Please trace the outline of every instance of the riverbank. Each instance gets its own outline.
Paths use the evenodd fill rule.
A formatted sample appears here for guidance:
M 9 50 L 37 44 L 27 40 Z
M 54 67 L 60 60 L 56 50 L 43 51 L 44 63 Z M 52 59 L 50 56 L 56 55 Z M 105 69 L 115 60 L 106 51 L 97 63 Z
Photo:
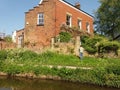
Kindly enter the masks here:
M 51 52 L 47 52 L 40 54 L 35 53 L 31 51 L 25 50 L 11 50 L 9 51 L 4 51 L 0 52 L 0 71 L 2 72 L 4 72 L 0 75 L 5 74 L 10 77 L 15 77 L 15 76 L 19 77 L 30 78 L 39 78 L 46 79 L 61 80 L 65 80 L 75 82 L 86 83 L 98 85 L 102 86 L 115 87 L 120 88 L 120 64 L 119 66 L 120 60 L 118 59 L 106 59 L 96 58 L 84 57 L 84 58 L 81 62 L 78 57 L 71 55 L 67 55 L 59 54 Z
M 49 75 L 43 75 L 45 74 L 42 75 L 38 74 L 40 75 L 36 75 L 37 73 L 36 74 L 32 72 L 30 73 L 24 73 L 14 74 L 16 73 L 12 74 L 13 73 L 10 74 L 2 72 L 0 72 L 0 76 L 11 77 L 16 77 L 27 78 L 32 79 L 30 78 L 34 79 L 38 78 L 43 79 L 48 79 L 57 80 L 61 80 L 63 79 L 59 76 Z M 56 69 L 54 68 L 59 69 L 64 69 L 62 68 L 70 69 L 74 69 L 72 70 L 79 69 L 88 70 L 92 70 L 92 68 L 86 67 L 80 67 L 66 66 L 58 66 L 54 67 L 53 65 L 42 65 L 42 67 L 46 67 L 50 69 L 54 69 L 52 68 Z M 17 65 L 22 67 L 24 65 Z M 36 67 L 36 66 L 35 65 L 35 67 Z
M 6 73 L 0 73 L 0 75 L 3 75 L 9 77 L 19 77 L 33 79 L 43 79 L 58 80 L 65 80 L 74 82 L 87 83 L 95 85 L 104 86 L 113 87 L 120 88 L 119 80 L 120 81 L 119 75 L 116 75 L 112 73 L 107 73 L 107 70 L 99 68 L 93 69 L 84 69 L 78 68 L 74 69 L 62 67 L 60 68 L 56 67 L 52 67 L 52 68 L 46 66 L 44 67 L 39 66 L 35 67 L 29 72 L 25 73 L 26 72 L 19 72 L 20 71 L 22 67 L 20 66 L 19 70 L 17 66 L 17 69 L 15 69 L 15 68 L 11 70 L 11 74 L 9 71 L 6 71 Z M 15 72 L 16 70 L 17 72 Z

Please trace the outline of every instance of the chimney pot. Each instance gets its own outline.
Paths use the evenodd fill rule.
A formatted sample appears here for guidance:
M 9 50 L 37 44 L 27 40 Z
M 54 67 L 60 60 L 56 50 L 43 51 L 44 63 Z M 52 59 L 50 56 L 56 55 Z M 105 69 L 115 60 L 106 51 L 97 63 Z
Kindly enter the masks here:
M 75 2 L 75 7 L 78 9 L 80 9 L 80 3 L 78 1 L 76 4 Z

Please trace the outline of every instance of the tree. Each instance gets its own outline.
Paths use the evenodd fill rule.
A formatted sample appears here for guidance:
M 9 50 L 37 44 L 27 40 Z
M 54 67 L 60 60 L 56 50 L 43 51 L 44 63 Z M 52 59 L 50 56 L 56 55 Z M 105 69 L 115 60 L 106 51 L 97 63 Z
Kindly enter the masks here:
M 102 4 L 101 5 L 98 9 L 96 13 L 95 20 L 96 27 L 96 31 L 99 32 L 99 33 L 104 35 L 112 39 L 113 40 L 114 40 L 120 37 L 120 0 L 100 0 L 98 1 Z
M 6 42 L 11 43 L 12 41 L 12 37 L 9 35 L 7 35 L 4 39 Z

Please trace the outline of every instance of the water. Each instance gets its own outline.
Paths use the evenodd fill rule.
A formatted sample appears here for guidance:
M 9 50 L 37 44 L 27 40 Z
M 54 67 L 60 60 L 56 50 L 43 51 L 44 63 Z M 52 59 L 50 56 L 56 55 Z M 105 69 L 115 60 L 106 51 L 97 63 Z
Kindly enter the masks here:
M 120 89 L 110 88 L 101 87 L 97 86 L 84 84 L 76 83 L 69 82 L 63 81 L 57 81 L 49 80 L 33 79 L 24 79 L 20 78 L 22 79 L 18 78 L 10 79 L 10 78 L 8 79 L 4 78 L 0 78 L 0 90 L 120 90 Z

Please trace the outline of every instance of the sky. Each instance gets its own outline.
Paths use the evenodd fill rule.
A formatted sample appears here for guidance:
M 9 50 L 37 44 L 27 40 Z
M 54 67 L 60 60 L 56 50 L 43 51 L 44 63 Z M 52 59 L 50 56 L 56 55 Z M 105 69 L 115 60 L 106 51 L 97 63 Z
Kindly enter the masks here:
M 0 0 L 0 32 L 5 33 L 7 34 L 5 35 L 12 35 L 12 32 L 16 30 L 19 30 L 24 28 L 25 18 L 25 12 L 27 12 L 30 8 L 31 10 L 34 6 L 38 5 L 40 0 Z M 76 1 L 77 2 L 80 2 L 81 6 L 81 9 L 86 12 L 93 16 L 94 16 L 94 12 L 97 10 L 100 5 L 98 1 L 99 0 L 67 0 L 65 1 L 69 2 L 74 5 Z

